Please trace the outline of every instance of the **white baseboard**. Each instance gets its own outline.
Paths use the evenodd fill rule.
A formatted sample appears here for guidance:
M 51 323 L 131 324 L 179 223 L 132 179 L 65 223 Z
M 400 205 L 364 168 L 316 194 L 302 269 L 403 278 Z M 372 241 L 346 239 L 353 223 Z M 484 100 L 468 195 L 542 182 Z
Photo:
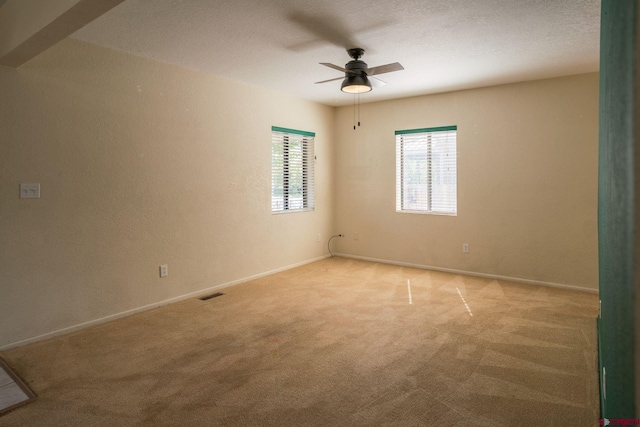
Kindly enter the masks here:
M 321 260 L 330 257 L 330 255 L 323 255 L 323 256 L 304 261 L 276 269 L 213 286 L 158 302 L 93 320 L 40 335 L 8 344 L 0 347 L 0 351 L 11 349 L 73 332 L 92 326 L 104 323 L 134 314 L 187 299 L 201 296 L 211 292 L 253 280 L 259 278 Z
M 516 282 L 534 285 L 550 287 L 584 292 L 598 294 L 600 290 L 570 285 L 548 282 L 519 278 L 482 273 L 431 266 L 418 264 L 367 257 L 348 254 L 336 253 L 333 256 L 356 259 L 387 264 L 410 267 L 429 270 L 479 277 Z

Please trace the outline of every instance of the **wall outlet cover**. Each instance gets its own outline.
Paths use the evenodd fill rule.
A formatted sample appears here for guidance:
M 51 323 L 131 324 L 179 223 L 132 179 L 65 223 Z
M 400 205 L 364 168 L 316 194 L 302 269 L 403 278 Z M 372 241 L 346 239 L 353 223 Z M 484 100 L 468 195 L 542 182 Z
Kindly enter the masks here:
M 160 276 L 161 278 L 169 276 L 168 275 L 168 265 L 165 264 L 160 266 Z
M 19 197 L 22 199 L 33 198 L 40 198 L 40 183 L 20 183 L 20 193 Z

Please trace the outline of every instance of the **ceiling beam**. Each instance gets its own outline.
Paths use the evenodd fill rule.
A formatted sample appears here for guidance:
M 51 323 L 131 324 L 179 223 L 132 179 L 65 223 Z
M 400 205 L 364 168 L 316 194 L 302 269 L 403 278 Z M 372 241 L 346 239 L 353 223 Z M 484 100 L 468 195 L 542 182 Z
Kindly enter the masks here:
M 116 6 L 125 0 L 9 0 L 0 6 L 0 65 L 11 67 L 19 67 L 28 61 Z

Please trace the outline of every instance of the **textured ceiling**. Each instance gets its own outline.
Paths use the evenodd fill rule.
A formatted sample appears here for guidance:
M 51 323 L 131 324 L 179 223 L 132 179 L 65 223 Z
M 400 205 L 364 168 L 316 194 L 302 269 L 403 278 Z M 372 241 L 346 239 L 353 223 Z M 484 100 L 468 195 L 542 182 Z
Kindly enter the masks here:
M 599 65 L 599 34 L 600 0 L 386 0 L 327 0 L 127 0 L 74 34 L 76 39 L 195 70 L 331 105 L 345 105 L 352 102 L 353 96 L 340 92 L 340 80 L 319 85 L 313 82 L 342 76 L 340 72 L 317 64 L 326 61 L 342 66 L 350 59 L 344 49 L 350 47 L 363 47 L 366 51 L 363 59 L 370 67 L 398 61 L 406 70 L 379 76 L 388 84 L 360 97 L 365 102 L 596 71 Z

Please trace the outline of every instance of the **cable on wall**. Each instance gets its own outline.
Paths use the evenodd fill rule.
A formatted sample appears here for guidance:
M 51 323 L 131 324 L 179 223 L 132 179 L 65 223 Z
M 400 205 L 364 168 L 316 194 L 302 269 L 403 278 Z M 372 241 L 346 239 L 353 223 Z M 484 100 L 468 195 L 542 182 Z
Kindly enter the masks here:
M 334 255 L 332 251 L 331 252 L 331 248 L 330 244 L 332 239 L 336 237 L 343 237 L 343 235 L 342 234 L 338 234 L 330 237 L 328 241 L 328 250 L 330 254 L 331 257 L 335 256 Z

